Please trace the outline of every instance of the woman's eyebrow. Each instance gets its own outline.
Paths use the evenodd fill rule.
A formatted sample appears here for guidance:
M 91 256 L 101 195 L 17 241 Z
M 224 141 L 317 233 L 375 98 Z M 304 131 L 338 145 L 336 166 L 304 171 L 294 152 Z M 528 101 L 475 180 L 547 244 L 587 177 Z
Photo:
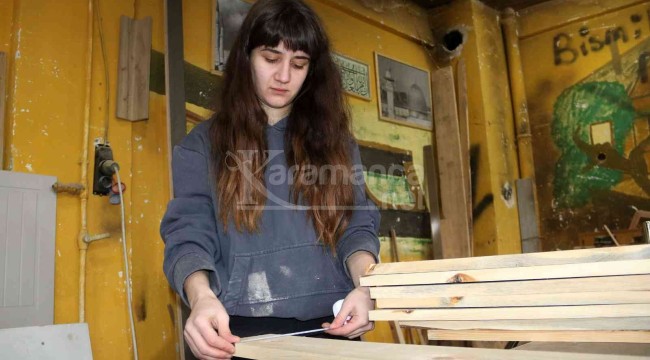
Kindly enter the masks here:
M 282 55 L 285 53 L 281 51 L 274 48 L 268 47 L 264 47 L 259 51 L 267 51 L 275 54 Z M 298 55 L 293 57 L 295 59 L 307 60 L 308 62 L 310 59 L 311 58 L 307 55 Z

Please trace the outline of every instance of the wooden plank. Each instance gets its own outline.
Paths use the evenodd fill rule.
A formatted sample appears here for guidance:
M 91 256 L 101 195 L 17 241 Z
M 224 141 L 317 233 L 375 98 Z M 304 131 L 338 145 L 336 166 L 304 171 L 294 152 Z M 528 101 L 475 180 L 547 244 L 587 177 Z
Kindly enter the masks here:
M 428 260 L 397 263 L 386 263 L 376 264 L 368 268 L 366 276 L 374 275 L 439 271 L 470 270 L 500 268 L 510 267 L 514 268 L 534 266 L 553 265 L 627 260 L 650 259 L 650 245 L 643 244 L 612 248 L 600 248 L 558 251 L 523 254 L 501 255 L 455 259 Z
M 0 52 L 0 169 L 2 169 L 4 162 L 4 135 L 6 103 L 6 90 L 7 68 L 6 55 L 4 52 Z
M 376 307 L 381 309 L 398 308 L 463 308 L 486 307 L 515 307 L 538 306 L 585 305 L 624 304 L 650 304 L 650 291 L 609 291 L 604 292 L 561 293 L 526 295 L 512 295 L 452 297 L 406 298 L 380 298 L 376 300 Z
M 650 275 L 633 275 L 629 276 L 596 277 L 592 278 L 576 278 L 545 280 L 513 281 L 484 283 L 466 283 L 431 285 L 397 286 L 376 287 L 370 288 L 372 299 L 387 298 L 415 298 L 438 297 L 460 297 L 474 295 L 488 296 L 493 295 L 513 295 L 567 293 L 590 292 L 599 292 L 605 289 L 612 291 L 627 291 L 650 290 Z
M 462 171 L 464 175 L 465 197 L 465 205 L 467 216 L 469 229 L 470 249 L 469 256 L 473 256 L 473 250 L 472 246 L 473 222 L 472 213 L 473 207 L 472 202 L 471 179 L 470 154 L 469 114 L 469 109 L 467 87 L 467 72 L 464 58 L 462 56 L 458 61 L 456 71 L 457 75 L 458 103 L 458 118 L 460 142 Z
M 616 359 L 616 356 L 609 355 L 603 356 L 595 354 L 568 354 L 549 351 L 516 351 L 495 349 L 431 346 L 351 341 L 301 337 L 283 337 L 274 339 L 255 341 L 236 344 L 236 351 L 235 356 L 252 359 L 281 359 L 294 360 L 311 359 L 320 360 L 343 359 L 358 359 L 391 360 L 408 358 L 409 360 L 454 359 L 509 360 L 513 359 L 540 360 L 554 360 L 558 359 L 569 360 L 604 360 Z M 620 357 L 627 360 L 638 360 L 646 358 L 638 356 Z
M 439 196 L 438 173 L 435 158 L 435 151 L 432 145 L 427 145 L 423 147 L 424 168 L 425 174 L 426 194 L 427 196 L 430 219 L 430 223 L 432 242 L 432 253 L 434 259 L 442 259 L 443 257 L 441 234 L 440 230 L 441 224 L 440 215 Z
M 360 281 L 361 286 L 379 286 L 402 285 L 435 284 L 476 282 L 549 279 L 626 275 L 650 274 L 650 259 L 636 260 L 610 261 L 605 267 L 602 262 L 524 267 L 515 269 L 507 268 L 470 270 L 460 272 L 454 271 L 442 271 L 407 274 L 379 275 L 362 277 Z
M 441 228 L 442 249 L 444 258 L 456 258 L 467 257 L 471 255 L 471 244 L 469 222 L 466 209 L 466 194 L 465 187 L 466 175 L 463 173 L 461 143 L 459 131 L 454 81 L 452 68 L 448 66 L 432 72 L 432 89 L 435 130 L 442 211 L 443 217 L 450 225 Z
M 464 330 L 481 329 L 504 330 L 533 330 L 542 331 L 565 330 L 646 330 L 650 321 L 650 317 L 623 317 L 619 318 L 587 318 L 577 319 L 573 318 L 563 319 L 510 320 L 463 321 L 441 321 L 437 320 L 421 321 L 406 321 L 400 322 L 401 326 L 414 328 L 427 329 Z
M 650 331 L 545 331 L 519 331 L 497 330 L 464 330 L 460 331 L 448 330 L 428 330 L 427 334 L 429 340 L 455 340 L 478 341 L 548 341 L 571 342 L 607 342 L 630 343 L 650 343 Z
M 121 15 L 120 24 L 120 48 L 118 66 L 118 77 L 116 107 L 116 116 L 119 118 L 134 121 L 147 119 L 149 115 L 149 76 L 152 33 L 152 21 L 151 17 L 135 20 Z
M 607 289 L 611 291 L 629 291 L 650 290 L 650 275 L 631 275 L 623 276 L 538 280 L 493 282 L 485 283 L 464 283 L 429 285 L 397 286 L 371 287 L 370 290 L 372 299 L 389 298 L 416 298 L 439 297 L 459 297 L 473 295 L 511 295 L 568 293 L 589 292 L 597 292 Z
M 170 198 L 173 198 L 173 180 L 171 166 L 173 148 L 186 136 L 184 65 L 183 24 L 183 11 L 182 0 L 164 0 L 164 9 L 165 51 L 165 79 L 167 139 L 167 169 Z M 175 323 L 176 337 L 179 347 L 180 360 L 191 359 L 192 355 L 190 348 L 185 343 L 183 333 L 184 321 L 189 315 L 190 311 L 177 294 L 175 305 Z
M 538 351 L 555 351 L 565 353 L 601 354 L 624 355 L 644 356 L 647 358 L 650 354 L 650 345 L 646 344 L 605 343 L 577 343 L 555 342 L 529 342 L 511 349 L 517 351 L 523 350 Z
M 623 305 L 598 305 L 576 306 L 530 307 L 504 308 L 479 308 L 443 309 L 426 309 L 376 310 L 369 311 L 370 321 L 400 321 L 423 320 L 496 320 L 519 319 L 550 319 L 603 317 L 607 318 L 626 317 L 650 317 L 650 306 L 640 306 L 636 304 L 625 304 Z M 647 323 L 648 329 L 650 331 L 650 323 Z

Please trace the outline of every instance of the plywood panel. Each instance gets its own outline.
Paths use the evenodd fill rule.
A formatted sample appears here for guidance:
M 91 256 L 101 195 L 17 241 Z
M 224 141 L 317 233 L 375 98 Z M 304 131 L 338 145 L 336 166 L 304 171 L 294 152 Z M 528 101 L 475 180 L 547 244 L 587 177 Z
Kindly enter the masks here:
M 80 360 L 92 360 L 92 355 L 88 327 L 86 323 L 68 324 L 37 327 L 29 327 L 6 329 L 0 329 L 0 347 L 3 359 L 40 360 L 67 360 L 71 359 Z

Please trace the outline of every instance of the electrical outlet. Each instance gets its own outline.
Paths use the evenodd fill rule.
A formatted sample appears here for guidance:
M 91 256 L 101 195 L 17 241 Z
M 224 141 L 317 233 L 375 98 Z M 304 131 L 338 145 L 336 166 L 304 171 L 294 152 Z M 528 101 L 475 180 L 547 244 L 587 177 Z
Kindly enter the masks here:
M 109 194 L 112 183 L 112 173 L 108 173 L 102 169 L 101 165 L 104 161 L 113 160 L 113 154 L 109 144 L 95 144 L 94 174 L 93 183 L 93 194 L 96 195 L 104 196 Z

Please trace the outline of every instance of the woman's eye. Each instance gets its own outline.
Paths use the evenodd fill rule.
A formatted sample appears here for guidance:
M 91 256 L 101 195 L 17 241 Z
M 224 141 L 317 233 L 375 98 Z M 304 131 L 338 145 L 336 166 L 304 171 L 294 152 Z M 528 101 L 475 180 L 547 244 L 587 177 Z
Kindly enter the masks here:
M 278 59 L 276 58 L 267 58 L 265 57 L 266 62 L 270 63 L 274 63 L 278 62 Z
M 304 69 L 307 65 L 308 64 L 299 64 L 293 63 L 295 64 L 292 64 L 295 69 L 300 70 Z

